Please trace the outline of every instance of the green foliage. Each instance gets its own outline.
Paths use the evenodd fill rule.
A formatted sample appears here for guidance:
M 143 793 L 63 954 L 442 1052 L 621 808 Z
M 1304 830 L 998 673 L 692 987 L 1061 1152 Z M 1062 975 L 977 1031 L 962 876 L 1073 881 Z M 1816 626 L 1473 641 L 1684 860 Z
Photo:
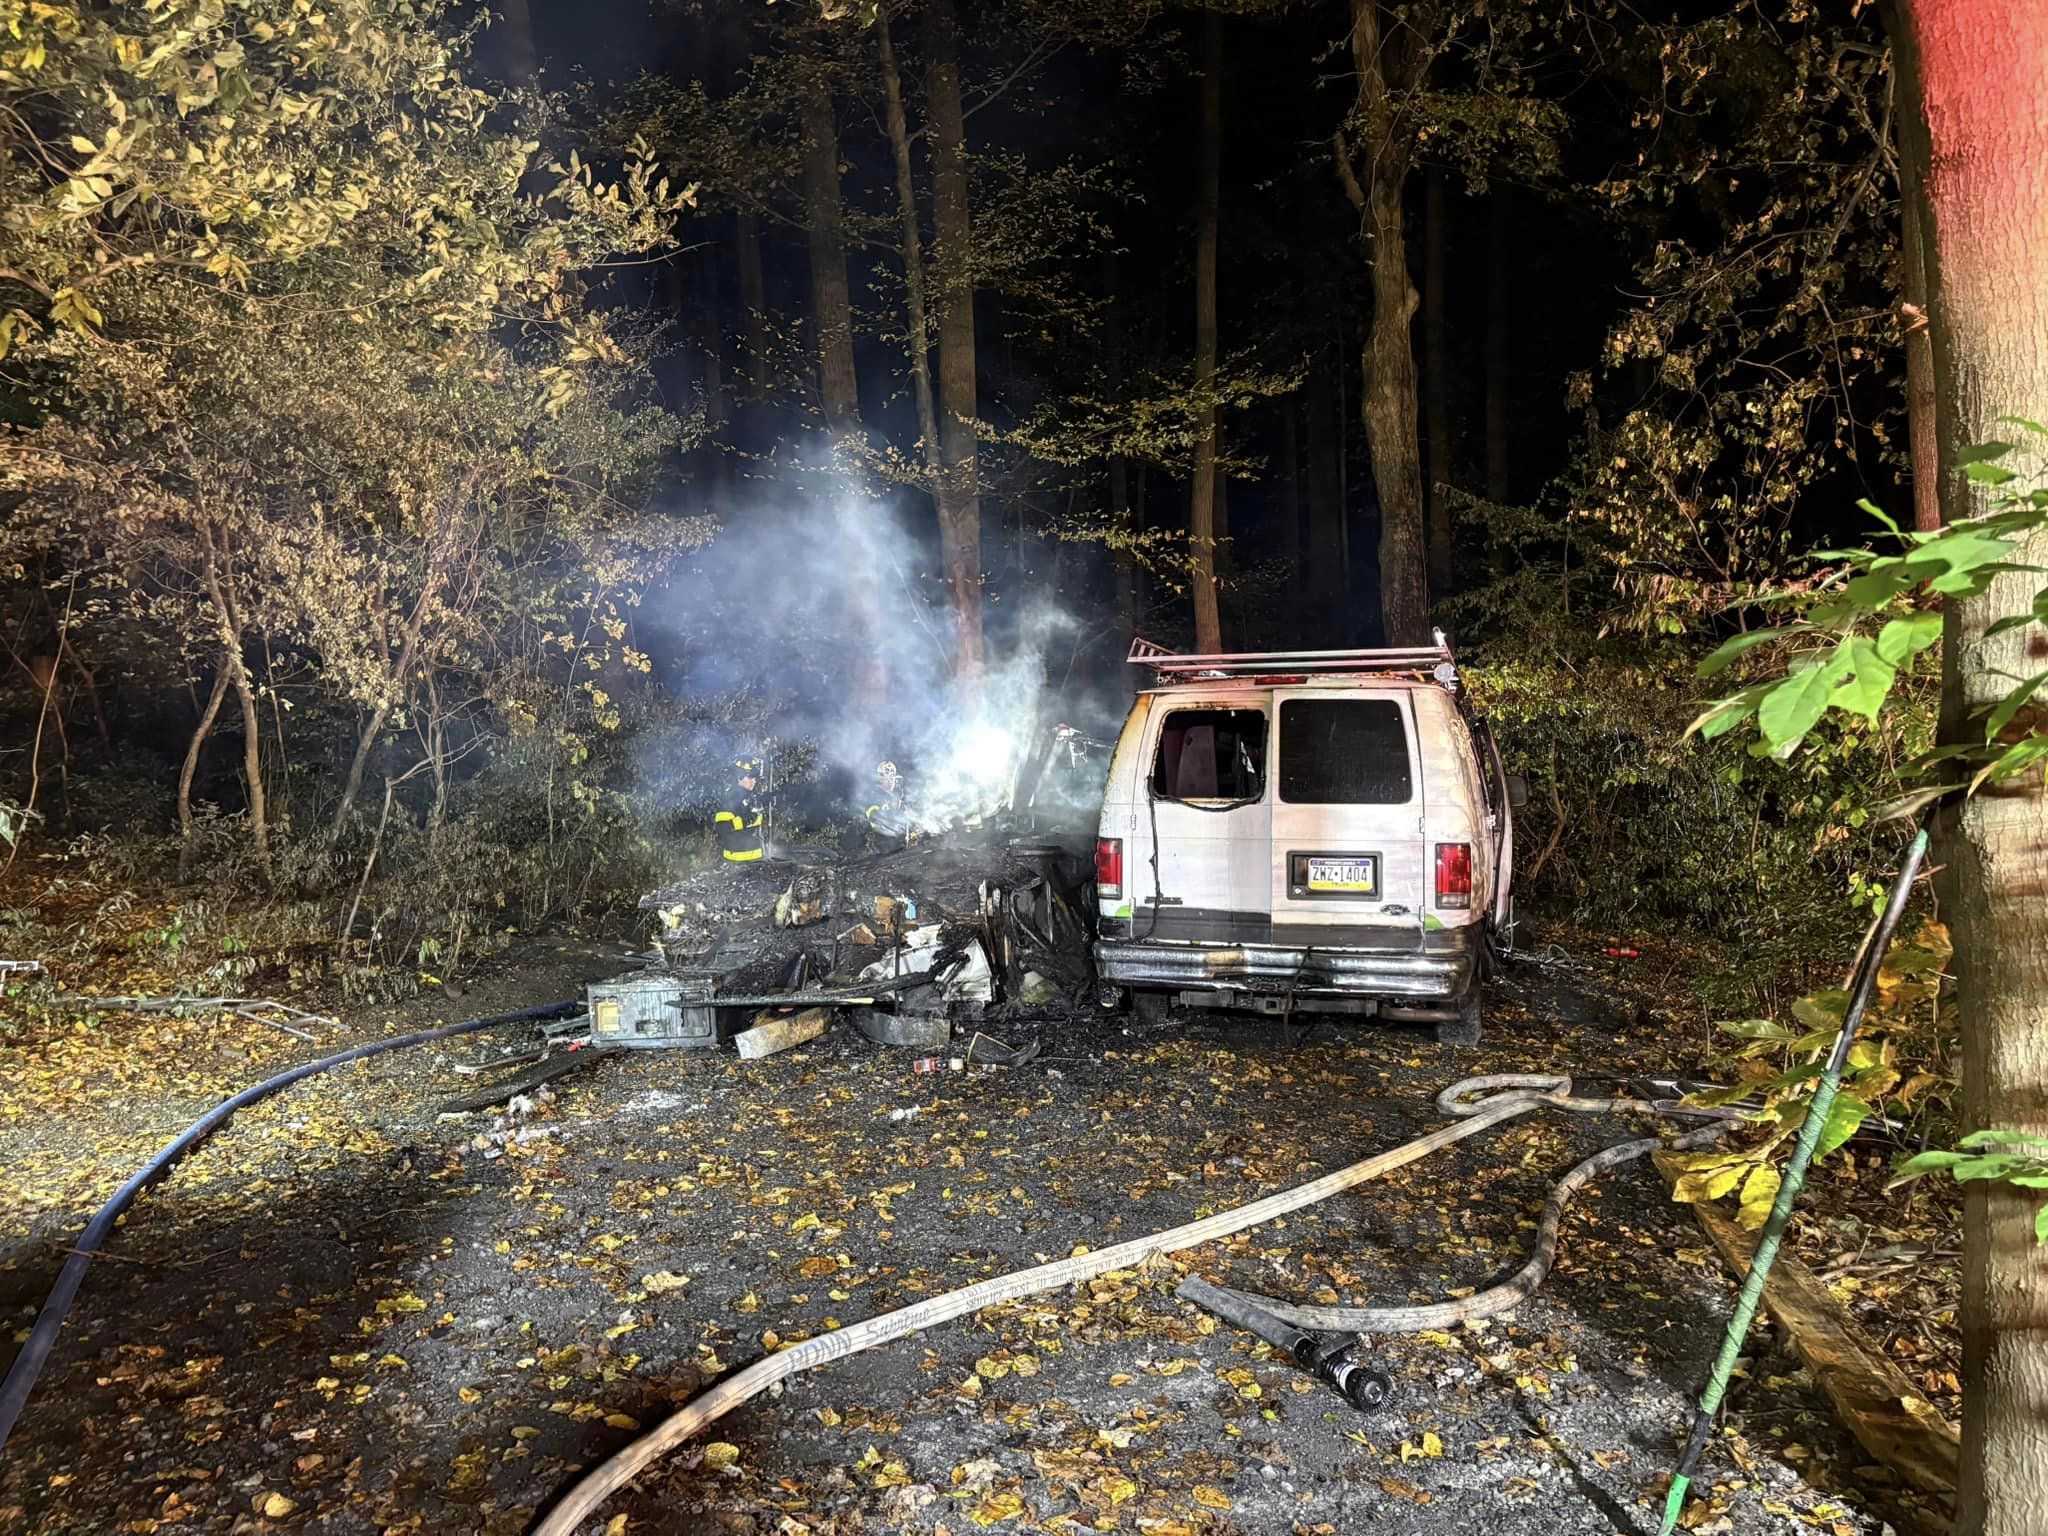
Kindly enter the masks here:
M 1815 749 L 1818 731 L 1831 714 L 1874 723 L 1896 706 L 1896 685 L 1913 658 L 1932 649 L 1942 635 L 1942 608 L 1952 600 L 1981 596 L 1999 576 L 2039 571 L 2015 558 L 2048 524 L 2048 490 L 2007 465 L 2014 445 L 1994 441 L 1966 453 L 1962 462 L 1986 510 L 1936 531 L 1906 532 L 1866 502 L 1887 533 L 1879 548 L 1831 551 L 1820 557 L 1836 562 L 1820 580 L 1771 597 L 1792 615 L 1784 624 L 1736 636 L 1700 664 L 1703 677 L 1741 667 L 1762 675 L 1709 707 L 1690 727 L 1704 738 L 1726 737 L 1753 721 L 1758 738 L 1751 751 L 1783 761 Z M 1913 812 L 1944 796 L 2032 773 L 2048 758 L 2048 719 L 2033 701 L 2048 669 L 2000 677 L 1964 723 L 1958 741 L 1919 753 L 1908 770 L 1918 784 L 1890 802 L 1894 811 Z M 1927 1152 L 1901 1165 L 1900 1180 L 1945 1170 L 1958 1179 L 2001 1179 L 2024 1188 L 2048 1188 L 2048 1170 L 2038 1138 L 1994 1128 L 1963 1138 L 1963 1152 Z M 2022 613 L 2001 616 L 1987 627 L 1987 637 L 2048 628 L 2048 586 L 2043 586 Z M 2048 428 L 2018 420 L 2009 423 L 2037 446 L 2048 440 Z M 2037 1234 L 2048 1243 L 2048 1207 L 2037 1218 Z M 2038 658 L 2040 637 L 2031 637 L 2020 653 Z M 1825 1017 L 1811 1041 L 1833 1032 Z M 2024 1149 L 1992 1153 L 1979 1150 L 1993 1146 Z
M 1753 751 L 1782 760 L 1793 757 L 1831 713 L 1875 724 L 1913 658 L 1934 648 L 1941 634 L 1940 604 L 1981 594 L 2001 574 L 2028 569 L 2015 560 L 2027 541 L 2048 526 L 2048 487 L 2022 488 L 2020 476 L 2001 462 L 2015 451 L 2009 444 L 1991 443 L 1970 454 L 1965 470 L 1982 489 L 1988 510 L 1935 531 L 1905 532 L 1874 506 L 1864 506 L 1885 528 L 1888 548 L 1830 551 L 1819 557 L 1838 562 L 1815 581 L 1765 599 L 1794 613 L 1789 623 L 1736 635 L 1699 664 L 1701 677 L 1717 676 L 1739 663 L 1769 662 L 1759 679 L 1710 705 L 1688 728 L 1711 740 L 1754 720 L 1759 739 Z M 2048 759 L 2048 722 L 2031 700 L 2048 676 L 2045 668 L 2001 681 L 1997 696 L 1976 710 L 1963 741 L 1922 754 L 1914 765 L 1920 779 L 1936 779 L 1894 802 L 1893 810 L 1914 810 L 1941 795 L 2019 776 Z M 2041 587 L 2024 613 L 2002 616 L 1990 626 L 1986 637 L 2035 628 L 2048 635 L 2048 586 Z M 2048 430 L 2028 421 L 2014 423 L 2034 439 L 2048 441 Z
M 1745 0 L 1725 6 L 1653 9 L 1607 38 L 1582 103 L 1596 103 L 1631 130 L 1616 146 L 1615 169 L 1592 189 L 1592 205 L 1637 240 L 1636 302 L 1610 330 L 1598 366 L 1572 378 L 1570 398 L 1587 412 L 1588 443 L 1564 490 L 1573 537 L 1605 546 L 1612 570 L 1611 625 L 1644 635 L 1691 623 L 1782 574 L 1799 547 L 1795 524 L 1810 494 L 1846 472 L 1868 479 L 1875 462 L 1898 462 L 1905 429 L 1896 280 L 1897 200 L 1889 121 L 1892 77 L 1871 8 L 1813 6 L 1805 0 Z
M 2048 1190 L 2048 1137 L 2010 1130 L 1990 1129 L 1969 1134 L 1958 1141 L 1955 1150 L 1932 1150 L 1917 1154 L 1900 1163 L 1891 1182 L 1893 1188 L 1930 1174 L 1945 1173 L 1959 1183 L 1977 1181 L 2004 1182 L 2021 1189 Z M 2037 1243 L 2048 1244 L 2048 1204 L 2037 1210 L 2035 1225 Z
M 1874 1115 L 1910 1120 L 1948 1104 L 1956 1084 L 1946 1065 L 1954 1034 L 1943 1007 L 1941 986 L 1952 948 L 1945 927 L 1929 921 L 1910 939 L 1895 940 L 1880 966 L 1859 1036 L 1844 1063 L 1841 1085 L 1815 1147 L 1816 1159 L 1835 1151 Z M 1760 1225 L 1771 1197 L 1761 1194 L 1761 1208 L 1753 1208 L 1749 1171 L 1769 1169 L 1776 1153 L 1806 1122 L 1816 1088 L 1841 1026 L 1849 995 L 1838 987 L 1803 996 L 1791 1005 L 1792 1026 L 1763 1017 L 1722 1024 L 1721 1033 L 1741 1043 L 1730 1057 L 1731 1085 L 1695 1095 L 1689 1102 L 1705 1107 L 1744 1106 L 1764 1130 L 1755 1143 L 1692 1156 L 1674 1195 L 1681 1201 L 1718 1198 L 1741 1181 L 1744 1225 Z
M 330 746 L 334 727 L 434 767 L 442 820 L 455 740 L 488 746 L 537 719 L 536 694 L 554 699 L 547 783 L 574 798 L 570 759 L 616 722 L 615 692 L 649 664 L 626 637 L 631 607 L 673 554 L 704 542 L 709 523 L 650 512 L 654 476 L 690 431 L 659 403 L 647 366 L 658 340 L 647 325 L 596 301 L 592 284 L 610 259 L 660 249 L 695 190 L 670 184 L 638 144 L 602 168 L 566 144 L 558 101 L 499 93 L 463 73 L 475 30 L 440 0 L 348 0 L 312 9 L 283 0 L 244 5 L 33 6 L 0 49 L 0 214 L 11 248 L 0 277 L 15 420 L 1 467 L 0 559 L 79 572 L 78 650 L 155 648 L 144 676 L 229 672 L 252 755 L 286 752 L 285 710 L 297 706 L 296 740 Z M 252 775 L 289 789 L 284 763 Z

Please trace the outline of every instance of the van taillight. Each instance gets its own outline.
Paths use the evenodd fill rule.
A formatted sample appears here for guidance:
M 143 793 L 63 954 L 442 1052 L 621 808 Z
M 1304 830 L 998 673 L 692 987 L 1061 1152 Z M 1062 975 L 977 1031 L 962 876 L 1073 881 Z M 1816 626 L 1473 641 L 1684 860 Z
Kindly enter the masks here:
M 1119 838 L 1097 838 L 1095 846 L 1095 878 L 1098 896 L 1119 899 L 1123 893 L 1123 841 Z
M 1435 848 L 1436 864 L 1435 905 L 1441 909 L 1469 909 L 1472 901 L 1472 874 L 1471 845 L 1467 843 L 1438 843 Z

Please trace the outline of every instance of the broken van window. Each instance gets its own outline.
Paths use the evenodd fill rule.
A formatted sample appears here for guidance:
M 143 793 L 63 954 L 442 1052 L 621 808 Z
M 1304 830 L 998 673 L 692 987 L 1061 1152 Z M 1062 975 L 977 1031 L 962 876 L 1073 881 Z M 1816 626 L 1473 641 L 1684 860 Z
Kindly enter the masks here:
M 1150 784 L 1156 798 L 1182 801 L 1216 799 L 1253 801 L 1263 796 L 1268 717 L 1258 709 L 1173 710 L 1165 718 Z
M 1383 699 L 1294 699 L 1281 702 L 1280 796 L 1290 804 L 1405 805 L 1412 798 L 1413 790 L 1404 713 L 1397 700 Z

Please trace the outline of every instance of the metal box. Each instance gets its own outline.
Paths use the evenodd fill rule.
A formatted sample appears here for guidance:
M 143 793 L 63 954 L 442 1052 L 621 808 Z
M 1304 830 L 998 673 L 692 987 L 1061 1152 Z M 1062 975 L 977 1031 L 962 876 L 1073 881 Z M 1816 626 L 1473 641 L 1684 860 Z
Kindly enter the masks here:
M 675 1047 L 693 1048 L 714 1047 L 719 1043 L 718 1010 L 711 1002 L 716 986 L 715 975 L 649 970 L 590 984 L 587 990 L 593 1045 L 648 1048 Z

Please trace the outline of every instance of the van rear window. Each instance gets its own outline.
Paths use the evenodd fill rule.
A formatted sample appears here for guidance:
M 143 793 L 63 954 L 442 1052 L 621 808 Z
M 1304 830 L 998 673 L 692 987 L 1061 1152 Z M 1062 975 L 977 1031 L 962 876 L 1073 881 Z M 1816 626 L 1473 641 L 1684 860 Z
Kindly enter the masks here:
M 1395 699 L 1294 699 L 1282 701 L 1280 715 L 1280 797 L 1290 804 L 1403 805 L 1412 799 L 1413 788 L 1404 711 Z
M 1263 797 L 1268 717 L 1258 709 L 1173 710 L 1165 718 L 1150 781 L 1153 796 L 1170 800 L 1256 800 Z

